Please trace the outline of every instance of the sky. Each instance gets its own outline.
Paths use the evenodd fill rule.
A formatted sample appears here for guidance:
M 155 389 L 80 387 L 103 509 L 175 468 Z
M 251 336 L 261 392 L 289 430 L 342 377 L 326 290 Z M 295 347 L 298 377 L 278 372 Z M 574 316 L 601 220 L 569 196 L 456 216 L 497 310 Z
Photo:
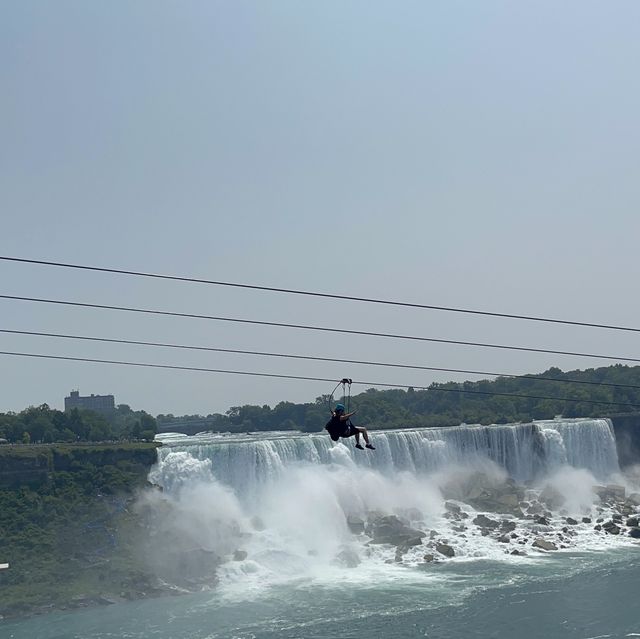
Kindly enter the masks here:
M 4 0 L 0 5 L 0 255 L 375 298 L 640 327 L 638 283 L 640 104 L 640 4 L 634 1 L 330 1 L 59 1 Z M 640 358 L 638 334 L 166 281 L 0 261 L 0 294 L 522 346 Z M 536 354 L 91 309 L 0 299 L 0 329 L 59 333 L 521 374 L 607 365 L 616 360 Z M 210 414 L 235 405 L 314 401 L 334 384 L 27 358 L 0 354 L 0 413 L 45 403 L 60 409 L 68 392 L 114 394 L 117 402 L 155 414 Z M 0 334 L 0 351 L 107 359 L 419 386 L 477 376 Z

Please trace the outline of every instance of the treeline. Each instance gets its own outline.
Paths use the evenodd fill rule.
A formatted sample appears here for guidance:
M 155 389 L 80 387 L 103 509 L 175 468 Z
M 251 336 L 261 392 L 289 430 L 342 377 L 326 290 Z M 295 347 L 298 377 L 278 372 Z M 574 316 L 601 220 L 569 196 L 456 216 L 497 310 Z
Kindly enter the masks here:
M 494 380 L 440 383 L 434 383 L 426 390 L 403 389 L 385 390 L 369 389 L 351 398 L 351 407 L 358 410 L 353 422 L 373 428 L 410 428 L 426 426 L 449 426 L 464 423 L 488 424 L 550 419 L 560 414 L 566 417 L 600 417 L 640 410 L 640 367 L 614 366 L 564 372 L 554 367 L 542 373 L 523 378 L 500 377 Z M 307 432 L 321 431 L 328 419 L 332 403 L 345 399 L 321 395 L 314 402 L 301 404 L 281 402 L 274 407 L 249 405 L 231 407 L 225 414 L 195 415 L 176 417 L 172 415 L 157 415 L 159 430 L 175 429 L 206 430 L 237 432 L 298 429 Z M 605 386 L 619 383 L 620 387 Z
M 133 411 L 127 404 L 121 404 L 109 413 L 101 414 L 88 410 L 73 409 L 68 412 L 51 409 L 46 403 L 36 407 L 30 407 L 18 413 L 0 413 L 0 440 L 4 439 L 10 443 L 27 443 L 80 442 L 153 440 L 157 430 L 156 420 L 144 411 Z

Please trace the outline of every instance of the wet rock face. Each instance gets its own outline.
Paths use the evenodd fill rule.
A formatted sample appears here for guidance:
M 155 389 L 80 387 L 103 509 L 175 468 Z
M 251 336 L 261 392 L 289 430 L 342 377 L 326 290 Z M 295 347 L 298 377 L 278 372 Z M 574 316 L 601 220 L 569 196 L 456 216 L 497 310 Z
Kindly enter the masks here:
M 363 519 L 359 517 L 352 515 L 347 516 L 347 525 L 352 534 L 362 534 L 365 530 L 365 523 Z
M 608 502 L 621 500 L 625 500 L 625 488 L 622 486 L 611 484 L 610 485 L 602 486 L 598 485 L 593 487 L 593 490 L 603 502 Z
M 553 543 L 545 540 L 541 538 L 536 538 L 532 545 L 534 547 L 542 549 L 542 550 L 551 551 L 557 550 L 557 546 Z
M 336 563 L 341 566 L 348 568 L 354 568 L 358 566 L 361 562 L 360 558 L 356 552 L 350 549 L 344 549 L 336 555 Z
M 500 523 L 499 521 L 493 520 L 482 514 L 476 517 L 472 520 L 474 524 L 482 528 L 494 529 L 499 527 Z
M 633 538 L 640 538 L 640 528 L 638 527 L 633 527 L 629 529 L 628 535 Z
M 602 524 L 602 529 L 606 532 L 610 534 L 618 535 L 620 532 L 620 527 L 612 520 L 613 521 L 608 521 Z
M 447 557 L 451 557 L 455 556 L 455 552 L 453 548 L 449 545 L 444 543 L 436 543 L 436 551 L 443 555 Z
M 426 536 L 424 532 L 410 527 L 394 515 L 388 515 L 375 520 L 370 527 L 369 533 L 373 538 L 371 543 L 378 544 L 390 544 L 398 546 L 420 545 L 422 538 Z

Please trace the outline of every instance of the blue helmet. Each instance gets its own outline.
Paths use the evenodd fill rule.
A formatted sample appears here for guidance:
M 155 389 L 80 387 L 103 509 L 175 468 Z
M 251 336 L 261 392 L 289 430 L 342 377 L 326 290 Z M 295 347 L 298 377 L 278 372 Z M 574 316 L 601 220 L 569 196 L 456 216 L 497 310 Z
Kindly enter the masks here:
M 337 404 L 335 408 L 335 412 L 339 412 L 340 411 L 344 412 L 345 410 L 345 409 L 344 405 L 339 403 L 340 404 Z

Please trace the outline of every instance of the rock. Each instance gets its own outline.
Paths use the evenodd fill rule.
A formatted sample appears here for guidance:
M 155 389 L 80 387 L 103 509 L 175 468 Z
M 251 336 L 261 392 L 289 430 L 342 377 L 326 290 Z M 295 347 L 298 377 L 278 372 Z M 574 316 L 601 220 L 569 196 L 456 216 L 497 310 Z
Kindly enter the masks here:
M 510 537 L 507 535 L 502 535 L 496 540 L 500 543 L 510 543 Z
M 638 527 L 639 525 L 639 518 L 637 517 L 630 517 L 632 518 L 628 518 L 626 522 L 626 526 L 633 527 Z
M 365 527 L 365 523 L 363 519 L 359 517 L 352 515 L 348 515 L 347 520 L 347 525 L 352 534 L 359 534 L 364 533 Z
M 436 551 L 445 556 L 450 557 L 455 556 L 455 552 L 453 548 L 449 545 L 444 543 L 436 543 Z
M 550 485 L 546 485 L 540 495 L 539 500 L 545 504 L 548 508 L 552 510 L 556 510 L 564 504 L 566 500 L 558 490 L 554 488 Z
M 519 502 L 518 495 L 514 493 L 508 493 L 502 495 L 498 497 L 497 502 L 508 507 L 512 507 L 514 508 L 519 507 Z
M 614 521 L 609 521 L 602 524 L 602 529 L 604 529 L 606 533 L 617 535 L 620 533 L 620 529 Z
M 424 562 L 426 563 L 430 563 L 434 561 L 434 555 L 432 554 L 425 554 L 423 557 Z
M 493 529 L 497 528 L 500 524 L 500 522 L 491 519 L 482 514 L 480 514 L 473 519 L 473 523 L 478 526 L 482 528 L 488 528 Z
M 445 509 L 449 512 L 455 513 L 456 514 L 460 514 L 461 512 L 461 507 L 457 504 L 453 502 L 449 501 L 446 501 L 444 505 Z
M 536 523 L 545 526 L 549 526 L 550 524 L 549 520 L 546 518 L 542 516 L 537 516 L 534 520 Z
M 582 519 L 582 523 L 586 523 L 587 524 L 592 523 L 592 519 L 589 517 L 583 517 Z
M 247 552 L 243 550 L 235 550 L 233 554 L 233 560 L 236 561 L 244 561 L 247 557 Z
M 571 517 L 567 517 L 565 521 L 566 521 L 567 524 L 572 525 L 577 525 L 578 523 L 579 522 Z
M 617 522 L 621 522 L 623 518 L 623 517 L 621 514 L 617 513 L 613 513 L 612 516 L 612 520 L 616 521 Z
M 537 502 L 530 504 L 527 511 L 530 514 L 540 514 L 543 510 L 543 508 L 541 504 Z
M 596 518 L 596 523 L 600 523 L 604 522 L 604 519 L 602 518 L 598 518 L 597 520 Z
M 373 538 L 371 543 L 378 544 L 390 544 L 398 546 L 403 545 L 416 545 L 415 540 L 420 540 L 426 536 L 424 532 L 410 527 L 403 522 L 395 515 L 389 515 L 379 519 L 373 524 L 369 533 Z
M 510 520 L 502 520 L 501 524 L 500 525 L 500 529 L 505 532 L 510 532 L 516 529 L 516 524 L 514 521 Z
M 553 543 L 545 540 L 541 538 L 536 538 L 532 545 L 534 547 L 549 551 L 557 550 L 557 546 Z
M 405 549 L 405 550 L 411 547 L 417 546 L 421 545 L 424 535 L 423 533 L 422 536 L 418 536 L 406 539 L 399 547 Z
M 594 527 L 594 530 L 599 531 L 603 530 L 602 529 L 602 526 L 600 524 L 596 524 Z
M 361 562 L 360 558 L 356 552 L 348 548 L 344 549 L 337 554 L 335 559 L 336 563 L 343 567 L 350 568 L 354 568 L 358 566 Z
M 606 486 L 600 486 L 598 485 L 593 487 L 593 491 L 599 496 L 602 501 L 608 501 L 625 500 L 625 488 L 622 486 L 611 484 Z
M 628 534 L 631 537 L 636 538 L 640 538 L 640 527 L 633 527 L 629 529 Z
M 627 501 L 630 503 L 635 506 L 640 506 L 640 493 L 633 493 L 629 495 L 628 494 Z
M 508 554 L 519 556 L 523 556 L 527 554 L 525 551 L 516 549 L 514 549 Z

